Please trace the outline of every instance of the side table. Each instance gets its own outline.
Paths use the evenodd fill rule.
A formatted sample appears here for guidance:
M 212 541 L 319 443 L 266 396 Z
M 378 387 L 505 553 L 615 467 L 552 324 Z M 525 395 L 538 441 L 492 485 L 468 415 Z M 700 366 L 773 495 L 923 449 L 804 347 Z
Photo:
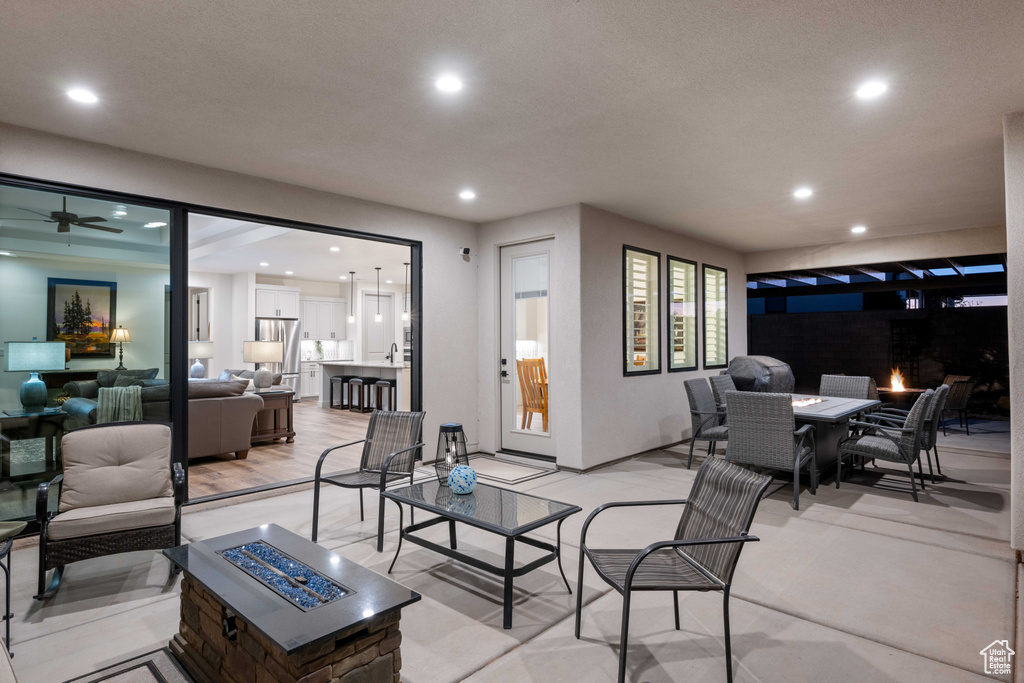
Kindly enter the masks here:
M 283 438 L 289 443 L 293 442 L 295 435 L 293 419 L 293 406 L 294 392 L 285 390 L 268 390 L 255 392 L 264 399 L 264 407 L 257 415 L 253 423 L 253 429 L 251 439 L 251 444 L 270 442 Z

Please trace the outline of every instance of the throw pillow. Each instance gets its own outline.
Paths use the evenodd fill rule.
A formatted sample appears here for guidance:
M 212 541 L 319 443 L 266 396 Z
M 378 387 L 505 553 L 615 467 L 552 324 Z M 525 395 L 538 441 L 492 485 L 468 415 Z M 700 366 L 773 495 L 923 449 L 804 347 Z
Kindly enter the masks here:
M 232 374 L 230 379 L 234 381 L 240 380 L 249 382 L 246 388 L 246 391 L 255 390 L 254 383 L 252 379 L 248 379 Z
M 138 386 L 142 386 L 142 382 L 137 377 L 125 375 L 119 375 L 115 380 L 114 387 Z

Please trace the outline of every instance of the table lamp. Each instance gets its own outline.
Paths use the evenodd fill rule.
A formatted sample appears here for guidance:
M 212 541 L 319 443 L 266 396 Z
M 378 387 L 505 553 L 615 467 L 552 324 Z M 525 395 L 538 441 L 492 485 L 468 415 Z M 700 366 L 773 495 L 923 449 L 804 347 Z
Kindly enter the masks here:
M 40 378 L 37 372 L 49 370 L 63 370 L 65 361 L 65 342 L 4 342 L 4 370 L 10 372 L 30 372 L 30 376 L 22 385 L 20 391 L 20 400 L 25 411 L 36 411 L 44 409 L 47 402 L 47 389 L 45 384 Z
M 118 328 L 114 329 L 111 334 L 109 340 L 110 343 L 119 343 L 119 364 L 114 370 L 127 370 L 123 363 L 123 343 L 131 343 L 131 339 L 128 330 L 118 325 Z
M 272 384 L 272 373 L 267 369 L 261 368 L 259 364 L 283 362 L 283 341 L 244 341 L 243 346 L 243 361 L 257 364 L 253 380 L 254 387 L 257 391 L 270 388 Z
M 214 346 L 212 341 L 190 341 L 188 344 L 188 353 L 189 357 L 195 358 L 195 362 L 190 369 L 190 377 L 199 379 L 205 377 L 205 368 L 201 361 L 203 359 L 211 359 L 214 355 Z

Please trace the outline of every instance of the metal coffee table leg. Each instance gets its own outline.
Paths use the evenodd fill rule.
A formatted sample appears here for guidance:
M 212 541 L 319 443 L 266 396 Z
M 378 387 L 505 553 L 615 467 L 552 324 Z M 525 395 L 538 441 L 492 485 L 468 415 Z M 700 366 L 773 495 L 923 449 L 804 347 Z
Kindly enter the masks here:
M 510 629 L 512 625 L 513 597 L 514 557 L 515 537 L 509 537 L 506 539 L 505 560 L 504 587 L 504 603 L 503 626 L 506 629 Z

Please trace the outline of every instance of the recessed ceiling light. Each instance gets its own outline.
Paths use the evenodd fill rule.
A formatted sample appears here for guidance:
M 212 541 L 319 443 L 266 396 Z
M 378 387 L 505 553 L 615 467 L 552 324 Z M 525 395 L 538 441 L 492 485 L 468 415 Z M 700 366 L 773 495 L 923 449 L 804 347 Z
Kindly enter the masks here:
M 285 274 L 288 275 L 292 275 L 295 273 L 292 271 L 285 271 Z
M 72 88 L 67 91 L 67 96 L 74 101 L 86 104 L 96 104 L 100 98 L 91 91 L 83 88 Z
M 339 252 L 340 250 L 340 248 L 335 246 L 330 247 L 330 249 L 331 252 Z
M 860 234 L 866 232 L 867 228 L 863 225 L 856 225 L 851 228 L 851 232 L 855 234 Z
M 118 217 L 122 217 L 128 214 L 126 210 L 114 210 L 112 213 L 113 216 Z
M 262 267 L 268 267 L 270 263 L 266 262 L 261 262 L 258 264 Z
M 168 224 L 165 222 L 155 221 L 147 223 L 142 226 L 144 228 L 155 228 L 164 227 Z
M 476 194 L 473 190 L 465 189 L 459 192 L 459 198 L 465 201 L 470 201 L 476 198 Z
M 338 279 L 344 280 L 348 279 L 346 275 L 342 275 L 338 277 L 340 278 Z
M 439 77 L 435 82 L 435 87 L 442 92 L 451 93 L 460 91 L 463 87 L 463 83 L 461 79 L 454 75 L 450 74 L 446 74 Z
M 879 97 L 887 91 L 888 86 L 885 82 L 877 80 L 872 80 L 861 85 L 856 91 L 856 96 L 861 99 L 873 99 Z
M 393 284 L 393 280 L 386 280 L 385 283 L 388 284 Z
M 793 192 L 793 196 L 798 199 L 806 199 L 811 197 L 814 193 L 812 189 L 808 187 L 799 187 Z

